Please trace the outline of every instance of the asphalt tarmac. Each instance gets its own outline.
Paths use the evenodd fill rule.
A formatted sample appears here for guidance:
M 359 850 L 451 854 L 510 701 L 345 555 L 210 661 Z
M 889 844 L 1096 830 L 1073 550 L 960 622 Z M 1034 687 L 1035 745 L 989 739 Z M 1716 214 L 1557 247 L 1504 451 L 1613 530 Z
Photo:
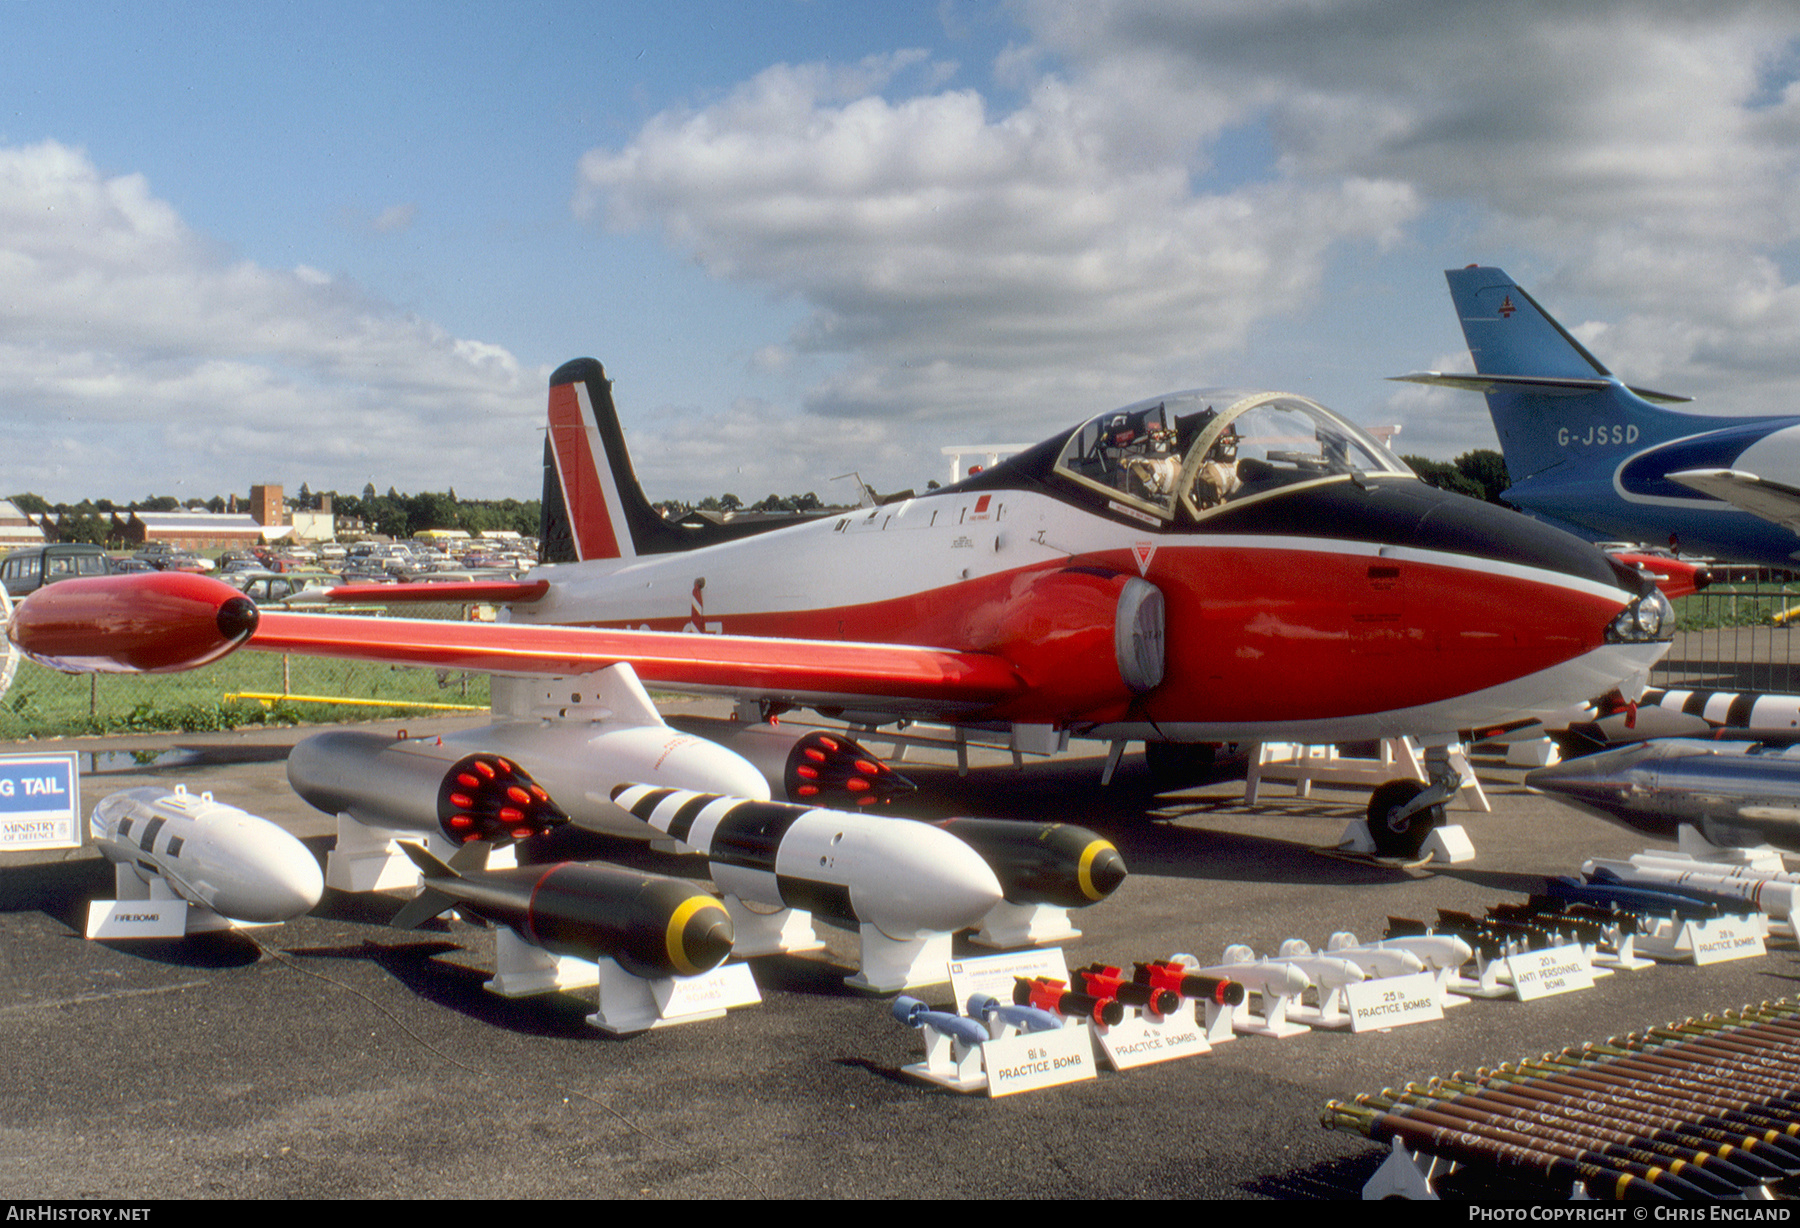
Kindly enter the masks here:
M 1281 1041 L 1243 1036 L 1204 1055 L 1000 1100 L 944 1092 L 900 1073 L 923 1055 L 920 1035 L 892 1020 L 888 1004 L 844 987 L 854 936 L 826 926 L 827 953 L 752 961 L 764 1002 L 717 1020 L 618 1039 L 586 1025 L 591 1003 L 566 994 L 507 1001 L 483 991 L 493 955 L 493 933 L 450 919 L 407 933 L 386 927 L 397 900 L 329 892 L 314 914 L 282 926 L 168 942 L 100 943 L 82 939 L 87 900 L 111 896 L 110 868 L 90 849 L 0 856 L 0 1031 L 8 1056 L 0 1084 L 0 1198 L 310 1198 L 357 1197 L 1354 1198 L 1384 1155 L 1375 1144 L 1318 1125 L 1325 1102 L 1799 992 L 1800 964 L 1792 947 L 1711 968 L 1669 965 L 1602 979 L 1592 990 L 1531 1002 L 1477 1001 L 1436 1022 L 1363 1035 L 1316 1032 Z M 1014 769 L 1002 756 L 981 756 L 965 778 L 941 755 L 902 768 L 923 787 L 919 812 L 1063 819 L 1096 828 L 1120 846 L 1133 875 L 1112 899 L 1078 915 L 1085 937 L 1064 946 L 1069 965 L 1126 964 L 1186 950 L 1213 961 L 1234 941 L 1268 954 L 1290 936 L 1321 947 L 1335 930 L 1380 938 L 1390 915 L 1418 918 L 1518 899 L 1591 855 L 1623 856 L 1646 846 L 1640 837 L 1522 790 L 1519 769 L 1482 769 L 1492 814 L 1454 810 L 1479 854 L 1467 865 L 1407 868 L 1350 860 L 1331 852 L 1366 798 L 1332 790 L 1303 801 L 1274 786 L 1253 813 L 1242 805 L 1242 780 L 1157 796 L 1137 753 L 1103 789 L 1097 752 Z M 79 740 L 0 748 L 83 752 L 83 810 L 117 789 L 179 782 L 287 826 L 323 857 L 334 826 L 289 791 L 281 760 L 305 729 Z M 595 838 L 564 849 L 703 879 L 703 864 Z

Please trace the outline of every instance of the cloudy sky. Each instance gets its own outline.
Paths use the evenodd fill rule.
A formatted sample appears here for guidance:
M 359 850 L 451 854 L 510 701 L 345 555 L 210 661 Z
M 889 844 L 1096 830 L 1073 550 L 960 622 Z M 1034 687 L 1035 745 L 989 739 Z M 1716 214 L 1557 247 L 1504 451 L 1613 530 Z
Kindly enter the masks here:
M 940 444 L 1036 440 L 1104 408 L 1179 387 L 1264 385 L 1309 393 L 1367 423 L 1401 422 L 1400 450 L 1447 458 L 1494 441 L 1479 397 L 1384 381 L 1417 368 L 1469 369 L 1441 270 L 1477 261 L 1505 266 L 1620 375 L 1723 413 L 1800 412 L 1800 7 L 1783 3 L 1592 0 L 1514 4 L 1452 0 L 989 0 L 705 3 L 53 4 L 11 0 L 0 36 L 0 495 L 208 497 L 265 482 L 535 497 L 546 375 L 569 357 L 600 357 L 613 377 L 638 467 L 653 497 L 851 491 L 829 479 L 853 468 L 883 490 L 945 477 Z

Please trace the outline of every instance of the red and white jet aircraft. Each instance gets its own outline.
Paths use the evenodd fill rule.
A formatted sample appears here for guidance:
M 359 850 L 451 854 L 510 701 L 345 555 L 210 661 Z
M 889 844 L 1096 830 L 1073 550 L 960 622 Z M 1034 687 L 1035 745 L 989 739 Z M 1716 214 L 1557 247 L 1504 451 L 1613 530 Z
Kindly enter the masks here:
M 771 713 L 798 706 L 876 724 L 905 718 L 1026 727 L 1109 740 L 1141 739 L 1166 760 L 1184 744 L 1269 740 L 1329 742 L 1488 729 L 1552 715 L 1616 690 L 1634 698 L 1673 632 L 1669 605 L 1652 583 L 1579 540 L 1514 512 L 1426 486 L 1365 431 L 1295 394 L 1191 390 L 1101 414 L 954 486 L 896 503 L 791 522 L 672 523 L 653 511 L 636 481 L 601 364 L 583 358 L 553 374 L 545 455 L 545 562 L 519 583 L 480 589 L 509 610 L 495 625 L 260 611 L 219 582 L 169 572 L 62 582 L 25 601 L 9 634 L 30 655 L 67 669 L 185 669 L 238 647 L 494 672 L 496 722 L 491 737 L 517 758 L 526 739 L 501 734 L 579 707 L 583 676 L 624 661 L 653 686 L 734 695 Z M 416 586 L 441 601 L 445 588 Z

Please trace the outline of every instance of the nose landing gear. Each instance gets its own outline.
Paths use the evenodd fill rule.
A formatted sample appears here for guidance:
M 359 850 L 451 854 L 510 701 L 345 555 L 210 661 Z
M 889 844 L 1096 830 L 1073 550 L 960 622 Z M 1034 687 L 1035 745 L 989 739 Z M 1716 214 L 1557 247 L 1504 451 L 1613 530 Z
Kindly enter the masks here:
M 1388 782 L 1373 790 L 1367 809 L 1367 821 L 1370 837 L 1381 856 L 1408 859 L 1416 855 L 1431 831 L 1443 825 L 1445 818 L 1445 804 L 1461 785 L 1453 775 L 1429 785 L 1405 778 Z

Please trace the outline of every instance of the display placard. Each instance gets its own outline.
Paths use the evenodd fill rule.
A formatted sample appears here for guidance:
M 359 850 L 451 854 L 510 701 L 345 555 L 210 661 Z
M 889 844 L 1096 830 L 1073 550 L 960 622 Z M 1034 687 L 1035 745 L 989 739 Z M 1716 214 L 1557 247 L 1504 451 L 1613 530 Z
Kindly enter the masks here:
M 86 937 L 91 940 L 141 939 L 175 939 L 183 937 L 187 932 L 189 905 L 185 900 L 166 898 L 115 901 L 99 900 L 91 901 L 86 926 Z
M 1178 1008 L 1166 1017 L 1153 1017 L 1139 1010 L 1116 1026 L 1094 1029 L 1095 1040 L 1114 1069 L 1121 1071 L 1135 1067 L 1211 1052 L 1204 1028 L 1196 1020 L 1196 1001 L 1185 997 Z
M 1000 953 L 987 956 L 951 959 L 948 968 L 957 1011 L 963 1011 L 971 996 L 978 994 L 990 995 L 1003 1003 L 1012 1003 L 1015 981 L 1019 978 L 1030 980 L 1040 977 L 1049 977 L 1066 982 L 1070 980 L 1065 957 L 1060 947 Z
M 1345 996 L 1353 1032 L 1375 1031 L 1443 1018 L 1442 998 L 1435 975 L 1429 971 L 1370 980 L 1346 987 Z
M 1510 955 L 1505 959 L 1519 999 L 1523 1001 L 1593 988 L 1592 971 L 1584 951 L 1577 943 Z
M 26 754 L 0 755 L 0 851 L 78 848 L 83 843 L 78 823 L 80 806 L 77 755 L 73 752 L 50 754 Z
M 990 1040 L 981 1047 L 991 1098 L 1094 1078 L 1097 1071 L 1093 1050 L 1093 1042 L 1087 1027 L 1077 1025 L 1054 1031 L 1026 1033 L 1000 1040 Z
M 760 992 L 748 964 L 742 961 L 719 965 L 707 972 L 691 976 L 659 979 L 651 981 L 651 993 L 665 1018 L 760 1004 Z
M 1703 965 L 1745 958 L 1762 956 L 1765 952 L 1761 926 L 1752 918 L 1727 916 L 1690 924 L 1689 932 L 1695 965 Z

